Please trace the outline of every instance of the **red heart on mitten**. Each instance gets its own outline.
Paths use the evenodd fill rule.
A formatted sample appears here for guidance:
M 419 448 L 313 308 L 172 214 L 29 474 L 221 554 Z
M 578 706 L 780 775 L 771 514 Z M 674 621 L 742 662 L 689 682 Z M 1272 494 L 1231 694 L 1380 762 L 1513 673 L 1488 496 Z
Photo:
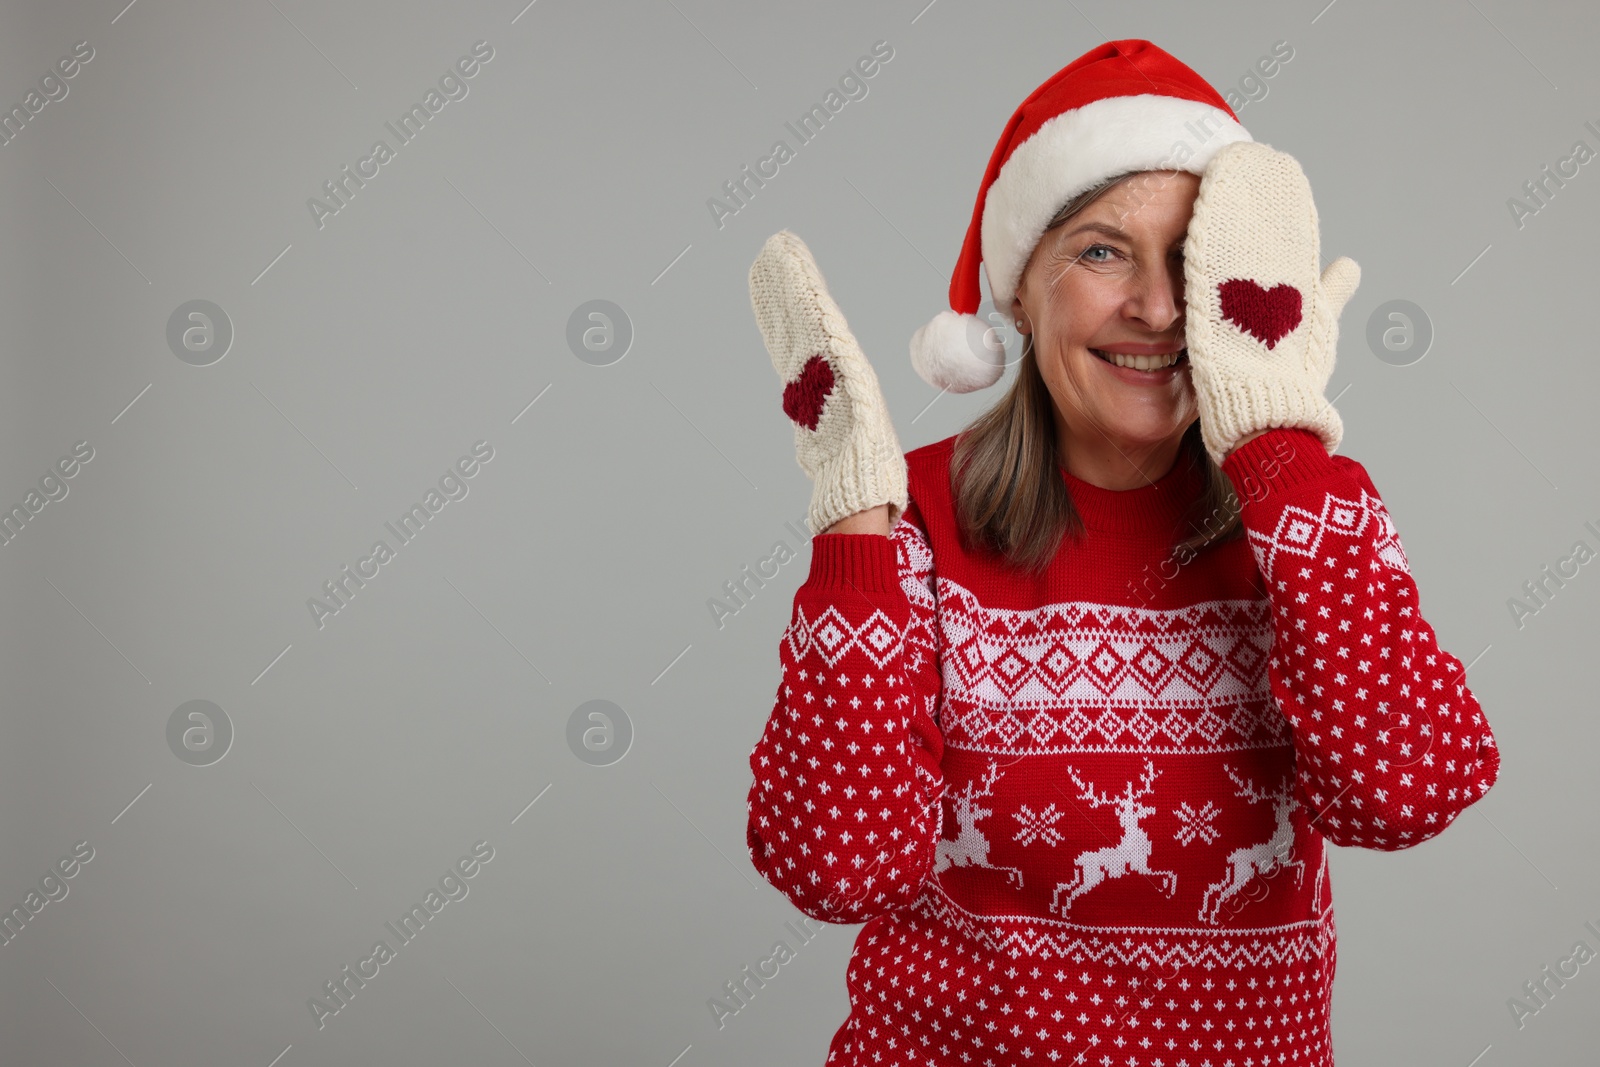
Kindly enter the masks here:
M 791 420 L 809 430 L 815 430 L 827 399 L 831 394 L 835 380 L 831 366 L 822 355 L 813 355 L 805 364 L 799 378 L 784 387 L 782 408 Z
M 1302 315 L 1302 298 L 1299 289 L 1282 282 L 1269 290 L 1249 279 L 1232 279 L 1221 283 L 1219 290 L 1222 315 L 1245 331 L 1261 340 L 1269 350 L 1300 323 Z

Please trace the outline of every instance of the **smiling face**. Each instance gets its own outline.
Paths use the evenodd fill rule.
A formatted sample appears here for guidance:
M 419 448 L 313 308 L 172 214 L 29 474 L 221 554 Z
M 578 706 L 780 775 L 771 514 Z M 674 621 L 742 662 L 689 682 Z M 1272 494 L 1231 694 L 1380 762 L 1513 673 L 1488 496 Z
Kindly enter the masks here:
M 1040 238 L 1022 275 L 1011 309 L 1023 332 L 1031 333 L 1035 358 L 1054 403 L 1058 437 L 1068 469 L 1091 480 L 1143 484 L 1169 470 L 1185 429 L 1199 416 L 1186 353 L 1172 363 L 1185 346 L 1183 245 L 1201 177 L 1179 171 L 1152 171 L 1131 175 Z

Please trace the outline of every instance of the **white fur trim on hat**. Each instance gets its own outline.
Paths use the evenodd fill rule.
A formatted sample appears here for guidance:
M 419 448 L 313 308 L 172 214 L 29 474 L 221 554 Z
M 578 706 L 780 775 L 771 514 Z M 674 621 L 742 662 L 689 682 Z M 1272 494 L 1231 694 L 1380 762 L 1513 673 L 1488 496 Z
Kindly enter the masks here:
M 1106 178 L 1123 173 L 1150 170 L 1183 170 L 1200 175 L 1214 153 L 1229 142 L 1254 140 L 1248 132 L 1222 109 L 1203 103 L 1159 94 L 1107 97 L 1051 118 L 1014 150 L 988 189 L 982 220 L 982 258 L 996 308 L 1008 309 L 1026 263 L 1051 217 L 1070 199 Z
M 915 332 L 910 343 L 911 362 L 920 377 L 934 387 L 958 393 L 970 392 L 993 385 L 1003 374 L 1005 367 L 1005 349 L 997 331 L 977 315 L 959 313 L 948 309 L 941 312 Z

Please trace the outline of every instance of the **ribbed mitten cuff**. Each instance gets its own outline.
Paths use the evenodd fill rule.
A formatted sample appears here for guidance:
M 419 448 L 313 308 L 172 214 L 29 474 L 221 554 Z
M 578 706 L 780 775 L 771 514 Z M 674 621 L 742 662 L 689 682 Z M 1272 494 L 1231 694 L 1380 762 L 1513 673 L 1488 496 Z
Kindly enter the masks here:
M 859 434 L 816 475 L 807 520 L 813 534 L 820 534 L 842 519 L 885 503 L 889 504 L 889 523 L 891 530 L 909 505 L 907 464 L 890 429 L 889 439 L 866 439 Z
M 1196 390 L 1203 395 L 1209 418 L 1201 420 L 1202 439 L 1210 455 L 1220 466 L 1242 437 L 1258 430 L 1279 427 L 1300 428 L 1314 432 L 1330 455 L 1342 441 L 1343 425 L 1337 410 L 1322 397 L 1281 379 L 1231 377 L 1221 381 L 1195 382 Z

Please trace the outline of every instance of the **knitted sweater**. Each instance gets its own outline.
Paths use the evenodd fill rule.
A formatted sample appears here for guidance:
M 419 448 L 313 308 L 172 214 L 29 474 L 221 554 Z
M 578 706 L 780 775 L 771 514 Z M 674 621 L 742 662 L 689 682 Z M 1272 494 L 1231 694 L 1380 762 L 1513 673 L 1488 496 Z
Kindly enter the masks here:
M 1122 492 L 1098 488 L 1058 468 L 1087 527 L 1035 579 L 959 542 L 949 477 L 954 437 L 908 453 L 910 505 L 891 534 L 820 534 L 779 648 L 783 676 L 773 711 L 750 757 L 747 846 L 755 868 L 808 916 L 862 927 L 846 972 L 851 1012 L 830 1043 L 833 1067 L 1060 1064 L 1208 1067 L 1333 1064 L 1329 1017 L 1336 953 L 1326 843 L 1395 851 L 1433 838 L 1495 783 L 1499 752 L 1458 659 L 1437 646 L 1393 524 L 1364 468 L 1300 428 L 1277 428 L 1234 450 L 1223 466 L 1239 493 L 1246 537 L 1186 555 L 1172 550 L 1203 476 L 1183 459 L 1154 484 Z

